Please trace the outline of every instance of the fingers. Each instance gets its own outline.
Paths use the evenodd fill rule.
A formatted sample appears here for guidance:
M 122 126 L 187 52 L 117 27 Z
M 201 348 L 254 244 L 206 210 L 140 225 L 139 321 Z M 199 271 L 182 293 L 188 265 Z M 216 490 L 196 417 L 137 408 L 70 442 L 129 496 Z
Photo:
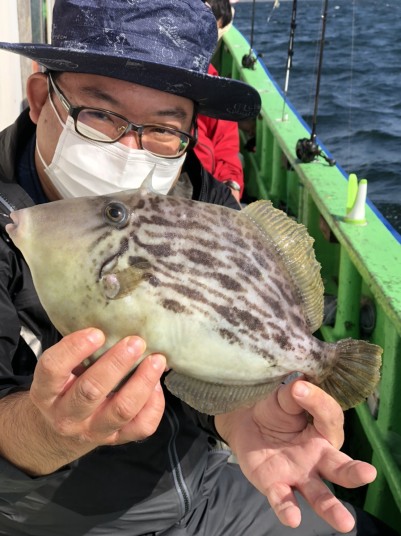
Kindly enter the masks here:
M 338 403 L 330 396 L 317 386 L 304 381 L 296 381 L 291 386 L 291 392 L 294 402 L 309 413 L 313 418 L 313 423 L 317 431 L 336 448 L 340 448 L 343 444 L 344 438 L 343 423 L 344 425 L 344 415 L 342 410 Z
M 373 466 L 366 462 L 354 460 L 342 452 L 334 451 L 329 451 L 321 463 L 321 476 L 326 479 L 343 487 L 350 488 L 355 488 L 372 482 L 376 479 L 377 471 Z
M 154 433 L 159 425 L 165 409 L 165 400 L 162 388 L 159 382 L 154 389 L 139 412 L 125 426 L 121 432 L 120 435 L 121 440 L 136 441 L 145 439 Z
M 145 344 L 143 340 L 137 337 L 128 337 L 118 342 L 89 367 L 85 372 L 75 379 L 74 384 L 65 395 L 64 399 L 64 403 L 74 409 L 74 415 L 77 420 L 83 420 L 88 417 L 105 401 L 108 396 L 129 373 L 135 366 L 145 350 Z
M 37 365 L 31 391 L 31 398 L 58 436 L 77 441 L 85 451 L 84 444 L 93 448 L 98 445 L 119 443 L 143 439 L 155 431 L 164 412 L 164 397 L 160 384 L 160 379 L 166 367 L 165 356 L 157 355 L 149 356 L 138 365 L 145 349 L 145 342 L 140 337 L 128 337 L 118 342 L 78 376 L 72 373 L 82 361 L 92 355 L 104 342 L 104 336 L 100 330 L 89 329 L 71 334 L 44 353 Z
M 97 430 L 106 435 L 125 428 L 124 434 L 128 436 L 131 429 L 136 428 L 136 440 L 146 437 L 154 432 L 159 422 L 164 409 L 164 397 L 160 383 L 160 378 L 165 369 L 166 361 L 163 355 L 156 354 L 147 357 L 138 367 L 135 372 L 118 391 L 113 393 L 108 399 L 103 408 L 100 408 Z
M 291 487 L 283 483 L 278 483 L 271 487 L 271 488 L 267 494 L 268 501 L 281 523 L 292 528 L 298 527 L 301 521 L 301 513 L 295 496 Z
M 299 489 L 305 499 L 312 507 L 317 514 L 325 521 L 337 530 L 341 532 L 347 532 L 351 531 L 355 524 L 355 519 L 346 507 L 337 499 L 326 485 L 319 479 L 307 479 L 309 480 Z
M 355 519 L 346 507 L 336 498 L 322 481 L 310 479 L 304 487 L 300 490 L 306 501 L 311 505 L 313 509 L 325 522 L 329 524 L 337 530 L 345 533 L 351 531 L 355 524 Z M 295 495 L 289 486 L 282 484 L 275 484 L 270 491 L 268 495 L 269 502 L 281 523 L 295 529 L 301 522 L 301 510 L 299 506 Z
M 31 397 L 35 400 L 44 402 L 47 400 L 51 403 L 63 390 L 68 382 L 71 378 L 71 371 L 75 368 L 102 346 L 104 342 L 104 334 L 99 330 L 90 328 L 84 330 L 78 331 L 63 338 L 60 342 L 53 346 L 43 353 L 35 369 L 34 381 L 31 390 Z

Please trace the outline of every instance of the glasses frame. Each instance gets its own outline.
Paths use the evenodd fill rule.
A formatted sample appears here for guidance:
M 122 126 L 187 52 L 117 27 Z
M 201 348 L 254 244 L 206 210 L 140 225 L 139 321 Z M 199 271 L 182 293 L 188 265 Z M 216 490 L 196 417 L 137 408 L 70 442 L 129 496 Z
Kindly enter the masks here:
M 195 135 L 192 135 L 187 132 L 160 124 L 147 123 L 142 125 L 138 125 L 130 121 L 122 115 L 112 111 L 105 109 L 86 106 L 73 106 L 61 91 L 54 80 L 50 71 L 47 74 L 52 88 L 64 108 L 74 121 L 74 127 L 77 134 L 87 139 L 101 143 L 111 144 L 116 142 L 131 131 L 137 133 L 139 142 L 140 149 L 148 153 L 158 157 L 170 159 L 179 158 L 189 149 L 195 146 L 197 142 L 196 111 L 194 109 L 193 125 Z M 78 130 L 77 123 L 78 115 L 83 110 L 91 110 L 109 114 L 119 118 L 128 124 L 127 126 L 116 139 L 110 140 L 96 140 L 82 133 Z M 153 152 L 143 147 L 142 140 L 143 130 L 147 127 L 158 127 L 174 134 L 179 134 L 187 137 L 189 141 L 187 146 L 180 154 L 171 156 L 167 155 L 161 155 Z

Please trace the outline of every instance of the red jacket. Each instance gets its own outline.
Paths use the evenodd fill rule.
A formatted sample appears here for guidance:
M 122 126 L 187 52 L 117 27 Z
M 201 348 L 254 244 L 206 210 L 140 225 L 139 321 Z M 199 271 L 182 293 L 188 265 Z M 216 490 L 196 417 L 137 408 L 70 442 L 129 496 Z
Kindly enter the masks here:
M 197 119 L 198 129 L 198 141 L 194 150 L 199 159 L 208 172 L 221 182 L 228 180 L 232 180 L 238 183 L 241 187 L 240 196 L 242 196 L 244 187 L 243 169 L 239 155 L 239 137 L 238 124 L 235 122 L 207 117 L 199 114 Z M 217 71 L 211 64 L 208 71 L 209 74 L 218 75 Z

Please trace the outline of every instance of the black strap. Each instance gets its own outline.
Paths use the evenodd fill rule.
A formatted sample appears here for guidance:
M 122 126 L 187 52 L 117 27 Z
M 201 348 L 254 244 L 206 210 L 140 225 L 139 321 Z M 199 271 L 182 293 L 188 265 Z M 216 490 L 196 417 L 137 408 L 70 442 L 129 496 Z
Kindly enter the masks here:
M 34 203 L 28 194 L 18 184 L 10 183 L 0 183 L 0 215 L 4 215 L 0 219 L 0 229 L 4 230 L 6 224 L 10 222 L 10 221 L 7 217 L 12 211 L 32 206 Z

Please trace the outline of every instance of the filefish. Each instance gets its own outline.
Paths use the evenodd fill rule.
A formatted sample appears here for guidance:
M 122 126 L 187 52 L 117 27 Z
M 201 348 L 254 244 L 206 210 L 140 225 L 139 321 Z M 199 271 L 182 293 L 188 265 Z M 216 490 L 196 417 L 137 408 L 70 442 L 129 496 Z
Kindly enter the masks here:
M 169 370 L 164 383 L 172 393 L 200 412 L 216 414 L 251 405 L 268 395 L 293 372 L 298 372 L 333 396 L 344 409 L 357 405 L 372 393 L 379 379 L 382 348 L 364 341 L 346 339 L 333 343 L 324 342 L 314 335 L 323 321 L 323 285 L 311 238 L 306 229 L 267 201 L 256 201 L 239 212 L 225 207 L 153 192 L 145 185 L 138 189 L 109 195 L 61 200 L 14 211 L 6 230 L 28 263 L 39 298 L 51 321 L 62 335 L 87 327 L 99 327 L 106 335 L 105 345 L 91 358 L 91 362 L 126 335 L 140 335 L 147 343 L 146 356 L 155 352 L 165 354 Z

